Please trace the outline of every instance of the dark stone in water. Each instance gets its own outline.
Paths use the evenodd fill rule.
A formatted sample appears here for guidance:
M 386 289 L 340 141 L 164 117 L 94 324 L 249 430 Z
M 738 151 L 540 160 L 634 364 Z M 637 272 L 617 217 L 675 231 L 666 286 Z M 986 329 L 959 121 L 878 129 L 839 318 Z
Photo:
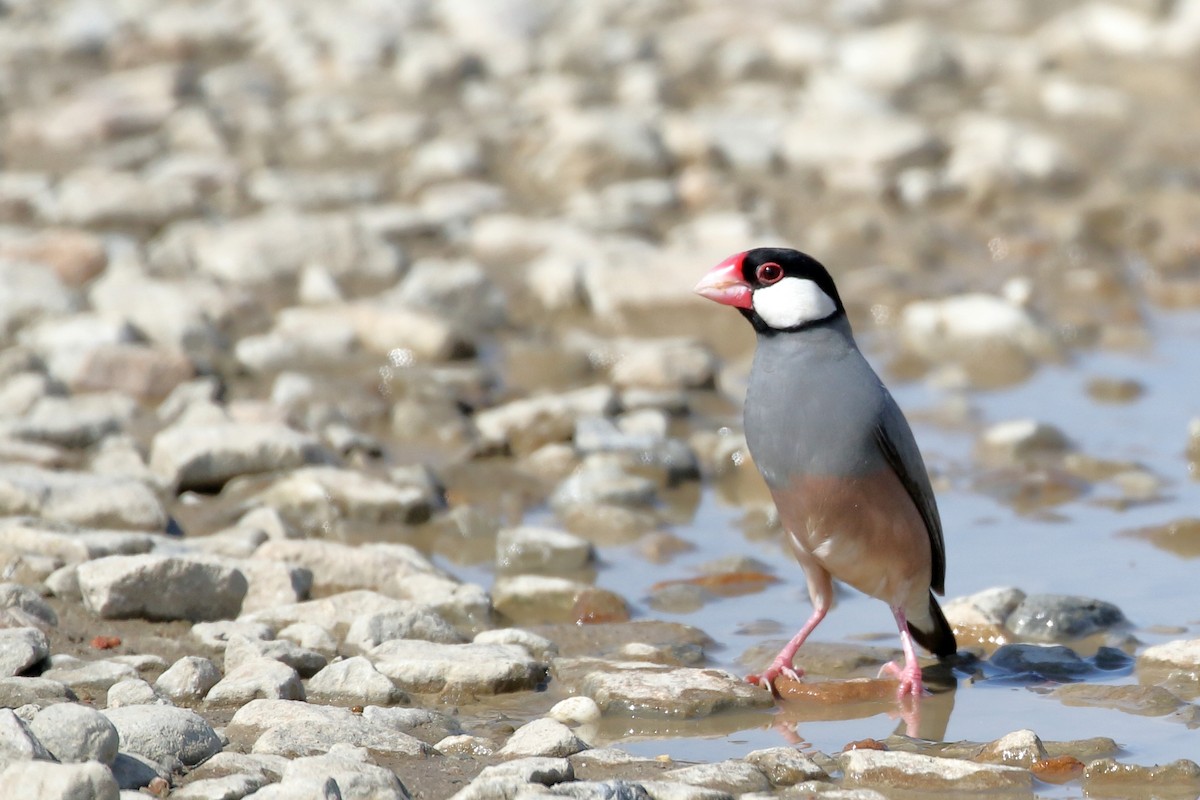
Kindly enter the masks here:
M 1005 626 L 1019 637 L 1036 641 L 1053 642 L 1077 639 L 1110 629 L 1127 623 L 1127 619 L 1118 607 L 1104 601 L 1078 596 L 1043 594 L 1028 595 L 1007 618 Z
M 1041 681 L 1071 681 L 1078 680 L 1093 670 L 1093 666 L 1079 656 L 1070 648 L 1059 645 L 1043 645 L 1023 644 L 1008 644 L 998 648 L 989 660 L 990 665 L 1014 676 L 1026 677 L 1030 682 Z
M 1105 671 L 1126 671 L 1132 669 L 1134 662 L 1133 657 L 1123 651 L 1116 648 L 1103 646 L 1099 648 L 1092 660 L 1097 669 Z

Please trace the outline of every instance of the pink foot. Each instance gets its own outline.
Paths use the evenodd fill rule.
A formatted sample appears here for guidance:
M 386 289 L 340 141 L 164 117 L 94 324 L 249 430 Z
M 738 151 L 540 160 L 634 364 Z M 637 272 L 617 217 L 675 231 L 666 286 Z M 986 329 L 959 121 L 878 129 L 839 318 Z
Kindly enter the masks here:
M 801 679 L 804 671 L 796 669 L 790 664 L 778 658 L 763 673 L 746 675 L 747 682 L 775 693 L 774 682 L 781 675 L 796 681 Z
M 907 661 L 903 668 L 898 665 L 894 661 L 886 663 L 880 670 L 879 674 L 881 678 L 885 673 L 899 681 L 899 687 L 897 693 L 897 698 L 902 700 L 906 697 L 919 697 L 925 694 L 920 668 L 917 661 Z

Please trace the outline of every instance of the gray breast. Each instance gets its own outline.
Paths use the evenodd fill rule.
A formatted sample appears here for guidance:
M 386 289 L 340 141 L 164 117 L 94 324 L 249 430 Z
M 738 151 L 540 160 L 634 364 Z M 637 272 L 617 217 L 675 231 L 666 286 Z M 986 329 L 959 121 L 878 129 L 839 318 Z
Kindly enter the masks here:
M 801 475 L 836 476 L 860 476 L 873 473 L 886 464 L 874 441 L 874 432 L 886 394 L 878 378 L 856 346 L 845 323 L 774 336 L 760 336 L 749 381 L 744 415 L 745 431 L 750 451 L 768 484 L 778 487 Z

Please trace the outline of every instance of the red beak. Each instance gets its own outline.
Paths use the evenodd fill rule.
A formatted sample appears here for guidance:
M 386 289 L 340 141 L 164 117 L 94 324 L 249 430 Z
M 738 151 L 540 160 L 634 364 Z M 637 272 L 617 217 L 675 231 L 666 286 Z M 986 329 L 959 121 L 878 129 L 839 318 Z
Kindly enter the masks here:
M 719 303 L 735 307 L 748 309 L 752 307 L 751 286 L 742 279 L 742 263 L 745 252 L 731 256 L 710 270 L 696 286 L 694 292 L 704 297 Z

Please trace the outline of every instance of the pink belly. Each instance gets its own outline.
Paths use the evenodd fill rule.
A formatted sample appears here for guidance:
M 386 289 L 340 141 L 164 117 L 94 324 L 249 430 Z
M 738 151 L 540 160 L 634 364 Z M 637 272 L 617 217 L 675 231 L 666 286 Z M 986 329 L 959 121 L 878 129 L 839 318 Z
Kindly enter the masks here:
M 868 476 L 844 478 L 806 475 L 785 488 L 771 490 L 783 523 L 803 564 L 805 555 L 839 580 L 892 606 L 927 606 L 931 571 L 931 545 L 924 522 L 907 492 L 892 470 L 887 468 Z

